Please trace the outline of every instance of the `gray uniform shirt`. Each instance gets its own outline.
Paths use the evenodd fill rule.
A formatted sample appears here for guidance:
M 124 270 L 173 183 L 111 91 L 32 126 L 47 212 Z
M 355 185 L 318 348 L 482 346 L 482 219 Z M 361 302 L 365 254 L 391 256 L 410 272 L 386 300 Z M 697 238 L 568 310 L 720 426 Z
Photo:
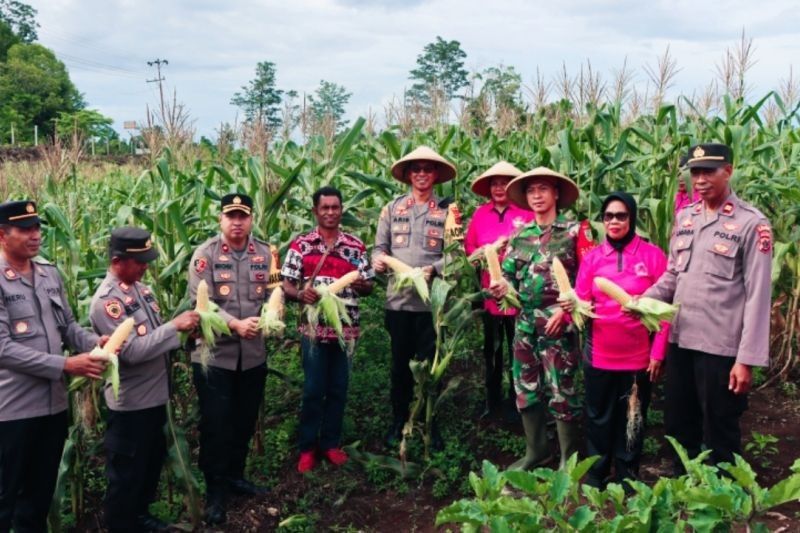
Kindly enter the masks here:
M 97 343 L 99 337 L 77 324 L 66 298 L 62 280 L 56 268 L 41 260 L 33 260 L 33 284 L 9 266 L 4 256 L 0 253 L 0 421 L 24 419 L 60 413 L 67 408 L 67 393 L 63 372 L 65 361 L 64 344 L 80 353 L 90 351 Z
M 180 343 L 177 330 L 171 322 L 162 325 L 159 307 L 151 290 L 144 284 L 137 282 L 132 285 L 122 282 L 109 271 L 92 299 L 90 310 L 90 321 L 100 335 L 109 335 L 128 317 L 135 318 L 133 331 L 119 353 L 120 390 L 118 399 L 114 398 L 110 382 L 105 387 L 105 398 L 109 408 L 118 411 L 129 411 L 140 410 L 167 404 L 169 397 L 168 377 L 169 365 L 169 352 L 179 347 Z
M 735 357 L 738 363 L 756 366 L 768 366 L 771 289 L 771 256 L 772 244 L 771 227 L 763 214 L 731 193 L 717 212 L 709 220 L 705 220 L 702 201 L 683 208 L 677 215 L 672 237 L 667 272 L 643 295 L 681 304 L 670 331 L 670 341 L 682 347 L 722 356 Z
M 444 245 L 444 227 L 448 208 L 438 208 L 440 199 L 433 194 L 427 204 L 415 206 L 413 195 L 408 194 L 396 198 L 382 209 L 378 224 L 375 244 L 372 257 L 373 261 L 382 254 L 391 255 L 412 267 L 421 267 L 432 265 L 437 273 L 441 273 L 444 267 L 443 249 Z M 386 309 L 410 311 L 430 311 L 430 306 L 420 299 L 414 288 L 405 288 L 395 292 L 390 282 L 387 293 Z
M 220 308 L 220 313 L 226 322 L 260 315 L 261 307 L 268 296 L 269 273 L 273 256 L 277 258 L 277 251 L 272 249 L 268 243 L 250 236 L 244 253 L 236 254 L 224 240 L 223 236 L 217 235 L 204 243 L 193 253 L 189 274 L 189 290 L 193 304 L 196 297 L 197 286 L 201 279 L 205 279 L 209 289 L 209 296 Z M 241 370 L 248 370 L 264 364 L 266 355 L 263 337 L 259 335 L 250 340 L 244 339 L 232 331 L 232 335 L 217 337 L 214 356 L 208 365 L 229 370 L 236 370 L 241 359 Z M 199 349 L 192 354 L 192 362 L 200 363 Z

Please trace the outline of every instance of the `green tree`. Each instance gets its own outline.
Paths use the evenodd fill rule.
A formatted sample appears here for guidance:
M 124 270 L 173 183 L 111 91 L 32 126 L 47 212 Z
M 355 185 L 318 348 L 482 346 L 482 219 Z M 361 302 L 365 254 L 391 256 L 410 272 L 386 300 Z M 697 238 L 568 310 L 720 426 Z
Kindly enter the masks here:
M 30 6 L 16 0 L 0 0 L 0 21 L 8 25 L 16 36 L 24 43 L 31 43 L 38 39 L 37 30 L 39 26 L 35 19 L 37 10 Z
M 0 65 L 0 126 L 3 136 L 7 136 L 12 123 L 16 124 L 20 140 L 30 140 L 33 136 L 33 125 L 38 126 L 41 134 L 52 135 L 55 130 L 55 121 L 61 112 L 74 112 L 85 107 L 83 98 L 71 81 L 63 63 L 56 58 L 52 51 L 38 44 L 26 44 L 21 43 L 13 45 L 8 51 L 7 61 Z
M 7 61 L 7 53 L 11 46 L 20 42 L 20 40 L 9 25 L 0 19 L 0 63 Z
M 422 53 L 417 58 L 417 68 L 410 71 L 410 79 L 417 81 L 409 90 L 408 95 L 425 103 L 430 103 L 432 95 L 440 95 L 448 101 L 455 97 L 458 90 L 468 85 L 467 71 L 464 67 L 464 60 L 466 53 L 462 50 L 459 40 L 446 41 L 437 35 L 436 41 L 425 46 Z
M 316 90 L 314 94 L 308 97 L 310 111 L 313 120 L 320 124 L 329 121 L 334 124 L 337 130 L 341 129 L 347 125 L 348 121 L 343 119 L 345 112 L 345 107 L 353 93 L 348 92 L 345 87 L 325 80 L 321 80 L 320 85 Z
M 231 104 L 241 108 L 244 112 L 247 120 L 251 121 L 262 122 L 271 130 L 277 129 L 281 125 L 280 107 L 283 91 L 276 88 L 276 68 L 274 63 L 268 61 L 258 62 L 256 69 L 256 76 L 247 85 L 242 87 L 242 91 L 234 94 L 231 100 Z
M 111 126 L 113 119 L 101 114 L 99 111 L 91 109 L 82 109 L 74 112 L 63 112 L 59 113 L 57 124 L 57 132 L 60 137 L 68 137 L 72 135 L 76 132 L 80 137 L 88 139 L 95 139 L 96 141 L 113 140 L 118 139 L 118 134 Z
M 508 117 L 515 117 L 514 121 L 517 125 L 522 122 L 527 112 L 527 107 L 523 101 L 521 92 L 522 82 L 521 76 L 513 66 L 500 65 L 487 68 L 482 72 L 474 75 L 475 79 L 482 82 L 480 90 L 468 103 L 467 110 L 469 114 L 471 124 L 479 131 L 484 128 L 501 121 L 507 122 Z

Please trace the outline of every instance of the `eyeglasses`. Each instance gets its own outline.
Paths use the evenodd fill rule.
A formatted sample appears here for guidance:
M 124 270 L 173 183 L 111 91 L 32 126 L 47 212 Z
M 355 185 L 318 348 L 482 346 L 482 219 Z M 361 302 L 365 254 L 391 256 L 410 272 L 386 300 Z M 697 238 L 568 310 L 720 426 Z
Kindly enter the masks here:
M 605 212 L 603 215 L 603 222 L 610 222 L 615 219 L 621 222 L 626 222 L 629 218 L 629 213 L 625 212 Z
M 420 173 L 433 174 L 437 168 L 435 164 L 411 164 L 408 168 L 408 173 Z

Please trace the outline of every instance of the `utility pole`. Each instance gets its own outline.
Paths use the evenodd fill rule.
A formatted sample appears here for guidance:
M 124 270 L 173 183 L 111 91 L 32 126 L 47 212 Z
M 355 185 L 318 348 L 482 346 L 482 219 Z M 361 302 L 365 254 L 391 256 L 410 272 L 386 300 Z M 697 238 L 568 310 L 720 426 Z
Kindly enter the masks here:
M 168 65 L 168 61 L 165 59 L 156 59 L 152 61 L 147 61 L 148 66 L 155 66 L 157 69 L 157 78 L 145 81 L 149 83 L 157 82 L 159 87 L 160 97 L 160 103 L 161 119 L 165 121 L 166 120 L 165 107 L 162 82 L 166 79 L 161 75 L 161 65 Z

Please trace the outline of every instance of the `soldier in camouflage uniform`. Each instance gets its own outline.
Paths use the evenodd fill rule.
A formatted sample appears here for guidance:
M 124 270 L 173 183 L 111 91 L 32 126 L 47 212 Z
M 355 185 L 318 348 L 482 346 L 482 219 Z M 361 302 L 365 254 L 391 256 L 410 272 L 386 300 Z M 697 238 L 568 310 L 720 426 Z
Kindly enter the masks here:
M 540 166 L 512 180 L 507 187 L 509 199 L 516 204 L 533 210 L 536 218 L 511 238 L 502 266 L 506 279 L 519 293 L 522 306 L 515 331 L 513 372 L 517 406 L 522 416 L 527 448 L 525 456 L 510 467 L 517 469 L 529 469 L 548 460 L 550 456 L 545 427 L 547 407 L 556 420 L 562 463 L 578 449 L 579 441 L 577 422 L 582 405 L 575 391 L 575 379 L 579 364 L 576 334 L 557 301 L 559 291 L 551 275 L 552 259 L 558 257 L 573 280 L 581 257 L 593 246 L 587 226 L 568 220 L 557 211 L 574 203 L 579 193 L 576 184 L 567 177 Z M 501 282 L 490 289 L 495 297 L 504 295 L 508 287 Z

